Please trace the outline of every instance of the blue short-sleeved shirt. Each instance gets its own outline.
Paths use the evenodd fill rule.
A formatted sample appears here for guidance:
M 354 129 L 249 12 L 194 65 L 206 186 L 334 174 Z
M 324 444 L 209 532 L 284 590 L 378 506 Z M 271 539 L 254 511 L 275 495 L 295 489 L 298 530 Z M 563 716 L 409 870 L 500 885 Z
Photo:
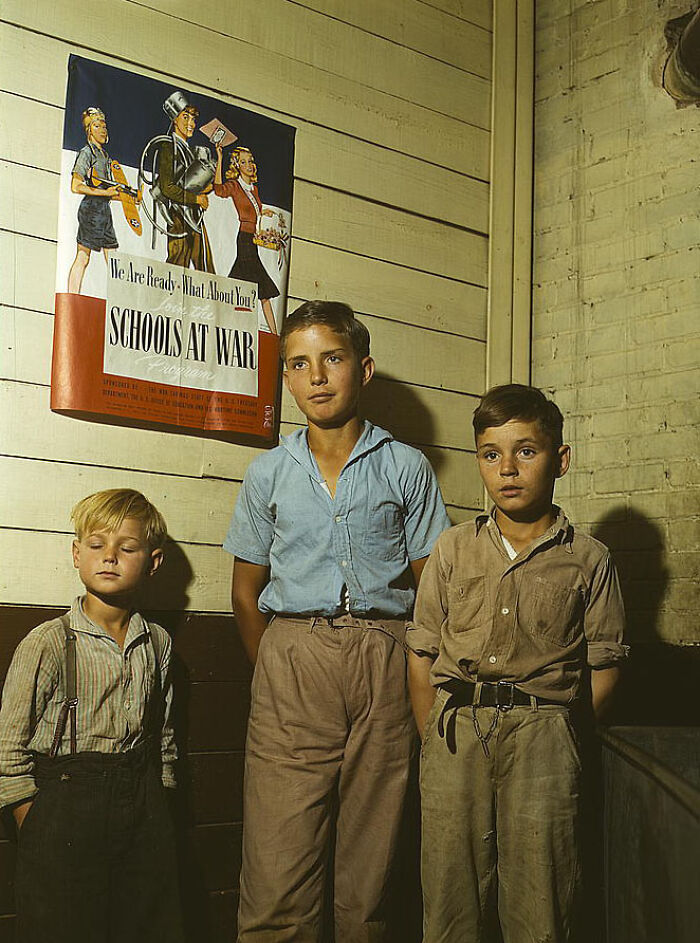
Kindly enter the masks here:
M 434 473 L 423 453 L 396 440 L 386 431 L 365 420 L 364 429 L 338 479 L 334 500 L 324 488 L 323 478 L 308 445 L 306 428 L 281 439 L 278 447 L 258 457 L 248 468 L 223 547 L 230 553 L 249 562 L 270 566 L 270 580 L 257 602 L 261 611 L 335 616 L 344 612 L 342 587 L 346 587 L 351 613 L 403 619 L 411 614 L 415 593 L 407 572 L 410 562 L 428 556 L 439 534 L 450 525 Z

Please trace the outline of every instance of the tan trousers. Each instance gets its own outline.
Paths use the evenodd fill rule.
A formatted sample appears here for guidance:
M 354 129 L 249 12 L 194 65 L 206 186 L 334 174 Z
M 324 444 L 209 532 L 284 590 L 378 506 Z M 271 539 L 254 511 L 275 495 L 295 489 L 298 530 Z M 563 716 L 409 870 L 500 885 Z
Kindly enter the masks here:
M 404 649 L 384 630 L 403 635 L 404 623 L 375 623 L 345 617 L 332 627 L 322 620 L 275 617 L 264 634 L 254 675 L 245 764 L 243 853 L 239 918 L 239 943 L 317 943 L 321 940 L 323 903 L 330 862 L 334 860 L 334 907 L 336 943 L 380 943 L 384 938 L 383 907 L 390 866 L 398 832 L 415 734 L 408 700 Z M 335 847 L 331 846 L 335 823 Z
M 504 943 L 566 943 L 572 938 L 572 921 L 580 877 L 578 824 L 580 764 L 578 748 L 566 708 L 554 706 L 518 707 L 498 714 L 496 726 L 488 744 L 490 756 L 486 757 L 475 732 L 471 707 L 460 707 L 456 717 L 456 753 L 451 753 L 435 727 L 447 695 L 440 690 L 426 725 L 421 755 L 422 848 L 421 868 L 424 900 L 424 943 L 488 943 L 499 939 L 497 927 L 499 920 Z M 479 707 L 477 714 L 483 734 L 488 731 L 497 709 Z

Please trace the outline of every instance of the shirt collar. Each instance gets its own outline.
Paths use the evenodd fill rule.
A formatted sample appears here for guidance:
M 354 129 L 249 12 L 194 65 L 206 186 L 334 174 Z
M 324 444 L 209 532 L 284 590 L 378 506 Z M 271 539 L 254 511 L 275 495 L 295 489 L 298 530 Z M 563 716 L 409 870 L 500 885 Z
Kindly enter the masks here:
M 299 464 L 303 466 L 314 479 L 321 482 L 322 478 L 308 446 L 308 428 L 302 428 L 295 431 L 289 435 L 280 437 L 280 443 Z M 364 428 L 347 461 L 345 467 L 377 448 L 385 442 L 393 440 L 393 436 L 387 431 L 373 424 L 367 420 L 364 420 Z
M 113 637 L 101 627 L 92 621 L 84 612 L 81 596 L 77 596 L 73 602 L 70 614 L 70 622 L 72 630 L 95 636 L 106 638 L 116 643 Z M 125 651 L 136 639 L 149 634 L 149 629 L 146 620 L 137 612 L 133 612 L 131 616 L 124 642 L 123 650 Z
M 533 545 L 534 546 L 550 540 L 564 545 L 569 552 L 573 552 L 572 545 L 574 531 L 573 527 L 569 522 L 564 512 L 560 507 L 553 505 L 557 513 L 556 519 L 550 527 Z M 476 536 L 478 536 L 485 524 L 492 520 L 495 527 L 495 505 L 488 513 L 483 513 L 477 516 L 474 522 Z

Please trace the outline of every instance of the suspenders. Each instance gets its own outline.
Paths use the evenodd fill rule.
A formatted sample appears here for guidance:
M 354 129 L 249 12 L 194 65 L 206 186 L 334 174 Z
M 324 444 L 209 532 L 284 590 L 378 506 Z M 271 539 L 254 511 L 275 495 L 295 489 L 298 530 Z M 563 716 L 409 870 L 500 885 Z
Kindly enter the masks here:
M 49 754 L 53 759 L 57 754 L 64 735 L 67 722 L 70 717 L 70 754 L 77 754 L 77 703 L 76 636 L 70 625 L 70 613 L 66 613 L 59 618 L 65 635 L 65 681 L 66 695 L 62 704 L 56 724 L 54 735 Z M 155 678 L 159 686 L 151 699 L 152 704 L 158 703 L 160 691 L 161 670 L 160 666 L 163 652 L 160 640 L 155 632 L 151 631 L 148 636 L 153 649 L 155 660 Z
M 60 617 L 60 622 L 65 634 L 65 673 L 66 695 L 60 710 L 50 751 L 48 756 L 55 757 L 60 747 L 68 718 L 70 717 L 70 753 L 74 755 L 77 751 L 77 732 L 76 711 L 78 702 L 77 691 L 76 652 L 76 636 L 70 625 L 70 617 L 67 613 Z

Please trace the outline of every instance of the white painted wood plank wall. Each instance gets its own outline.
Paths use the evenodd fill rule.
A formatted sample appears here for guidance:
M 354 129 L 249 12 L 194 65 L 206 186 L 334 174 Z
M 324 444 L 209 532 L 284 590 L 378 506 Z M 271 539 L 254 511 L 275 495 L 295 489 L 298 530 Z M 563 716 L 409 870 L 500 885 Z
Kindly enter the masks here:
M 198 611 L 228 611 L 229 558 L 219 548 L 243 474 L 258 450 L 212 440 L 78 421 L 49 412 L 49 386 L 60 156 L 67 59 L 71 51 L 220 97 L 297 126 L 295 203 L 289 308 L 310 297 L 338 298 L 350 302 L 370 328 L 380 376 L 370 397 L 371 414 L 400 437 L 421 447 L 435 465 L 453 520 L 462 520 L 481 504 L 481 492 L 472 452 L 470 414 L 484 386 L 488 252 L 491 35 L 491 0 L 259 0 L 252 6 L 215 0 L 97 0 L 42 2 L 3 0 L 0 17 L 0 603 L 60 606 L 78 589 L 69 562 L 69 509 L 82 495 L 104 487 L 129 486 L 143 490 L 164 513 L 182 561 L 193 570 L 186 605 Z M 283 402 L 283 434 L 303 421 L 292 401 Z

